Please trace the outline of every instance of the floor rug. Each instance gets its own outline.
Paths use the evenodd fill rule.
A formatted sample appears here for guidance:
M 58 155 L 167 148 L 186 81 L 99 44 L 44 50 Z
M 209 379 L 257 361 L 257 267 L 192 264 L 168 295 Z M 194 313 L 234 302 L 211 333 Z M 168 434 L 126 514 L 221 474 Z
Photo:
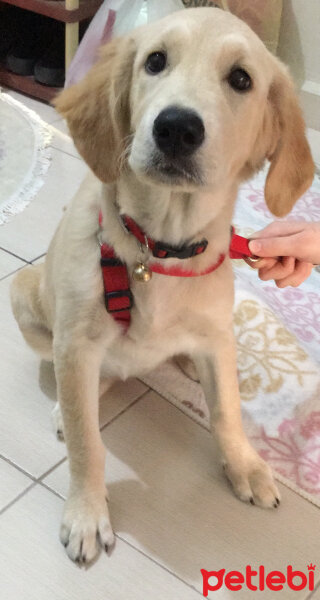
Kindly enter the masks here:
M 310 278 L 298 288 L 278 289 L 273 282 L 263 282 L 258 279 L 257 274 L 242 261 L 233 261 L 236 292 L 234 314 L 234 323 L 238 352 L 238 375 L 242 404 L 243 421 L 247 434 L 259 452 L 272 466 L 278 479 L 320 507 L 320 273 L 314 270 Z M 143 378 L 144 382 L 177 406 L 203 426 L 209 428 L 208 408 L 200 385 L 186 376 L 175 362 L 169 362 Z M 268 210 L 264 201 L 265 172 L 241 186 L 234 216 L 234 224 L 238 233 L 249 237 L 252 232 L 261 229 L 274 219 Z M 311 188 L 299 201 L 287 220 L 320 221 L 320 182 L 317 176 Z
M 0 92 L 0 217 L 0 224 L 7 222 L 12 216 L 22 211 L 36 194 L 44 183 L 44 176 L 50 164 L 50 151 L 49 146 L 52 134 L 49 127 L 40 118 L 35 112 L 30 110 L 7 94 Z

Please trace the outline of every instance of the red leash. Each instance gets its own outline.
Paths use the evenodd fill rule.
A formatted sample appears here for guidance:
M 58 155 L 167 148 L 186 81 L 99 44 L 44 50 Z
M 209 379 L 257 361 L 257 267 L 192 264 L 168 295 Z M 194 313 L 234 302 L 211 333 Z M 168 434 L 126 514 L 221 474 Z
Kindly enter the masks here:
M 130 287 L 130 283 L 126 265 L 116 257 L 113 247 L 104 242 L 101 246 L 101 266 L 104 285 L 106 310 L 111 314 L 115 320 L 124 326 L 125 330 L 129 327 L 131 318 L 131 309 L 133 305 L 133 297 Z M 148 246 L 154 257 L 163 259 L 172 257 L 183 259 L 198 255 L 205 251 L 208 243 L 205 239 L 193 244 L 180 247 L 175 247 L 155 241 L 151 238 L 147 237 L 134 220 L 126 216 L 122 218 L 125 226 L 144 246 Z M 196 272 L 192 270 L 186 270 L 175 265 L 170 267 L 157 263 L 149 265 L 150 271 L 160 274 L 178 277 L 190 277 L 201 276 L 214 272 L 223 262 L 226 256 L 221 253 L 217 262 L 200 272 Z M 248 245 L 250 240 L 235 234 L 233 226 L 228 256 L 232 259 L 240 259 L 253 256 Z M 100 211 L 98 224 L 102 225 L 102 215 Z
M 253 257 L 253 255 L 249 248 L 249 239 L 243 237 L 235 234 L 234 226 L 231 229 L 232 234 L 231 236 L 231 240 L 229 248 L 229 257 L 232 259 L 240 259 Z

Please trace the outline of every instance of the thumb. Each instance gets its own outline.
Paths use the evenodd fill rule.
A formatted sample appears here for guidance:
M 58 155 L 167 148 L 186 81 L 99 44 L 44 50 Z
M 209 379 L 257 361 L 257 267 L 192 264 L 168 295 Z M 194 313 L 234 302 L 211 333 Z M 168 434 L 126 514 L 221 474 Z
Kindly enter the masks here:
M 249 248 L 252 253 L 258 256 L 265 257 L 293 256 L 294 256 L 297 250 L 296 245 L 296 240 L 294 235 L 286 237 L 279 237 L 267 238 L 255 240 L 251 240 L 249 243 Z

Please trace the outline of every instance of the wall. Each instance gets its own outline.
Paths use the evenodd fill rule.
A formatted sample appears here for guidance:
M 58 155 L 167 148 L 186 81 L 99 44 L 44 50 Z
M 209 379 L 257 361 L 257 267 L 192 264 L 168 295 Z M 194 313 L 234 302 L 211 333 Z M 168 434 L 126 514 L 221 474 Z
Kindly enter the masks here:
M 279 56 L 289 67 L 301 91 L 301 100 L 308 126 L 320 131 L 320 0 L 283 0 L 283 11 L 279 47 Z

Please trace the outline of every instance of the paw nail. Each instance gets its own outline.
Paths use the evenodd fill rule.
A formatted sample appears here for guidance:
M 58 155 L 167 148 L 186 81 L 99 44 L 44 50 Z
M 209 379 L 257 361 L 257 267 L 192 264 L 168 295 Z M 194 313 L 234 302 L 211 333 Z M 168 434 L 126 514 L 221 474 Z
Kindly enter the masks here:
M 254 501 L 253 497 L 250 497 L 250 502 L 253 506 L 255 504 Z
M 106 543 L 104 546 L 104 548 L 106 553 L 108 553 L 109 547 Z
M 279 497 L 278 499 L 276 496 L 276 502 L 278 506 L 280 503 Z
M 275 502 L 273 505 L 274 508 L 278 508 L 278 504 L 280 503 Z

